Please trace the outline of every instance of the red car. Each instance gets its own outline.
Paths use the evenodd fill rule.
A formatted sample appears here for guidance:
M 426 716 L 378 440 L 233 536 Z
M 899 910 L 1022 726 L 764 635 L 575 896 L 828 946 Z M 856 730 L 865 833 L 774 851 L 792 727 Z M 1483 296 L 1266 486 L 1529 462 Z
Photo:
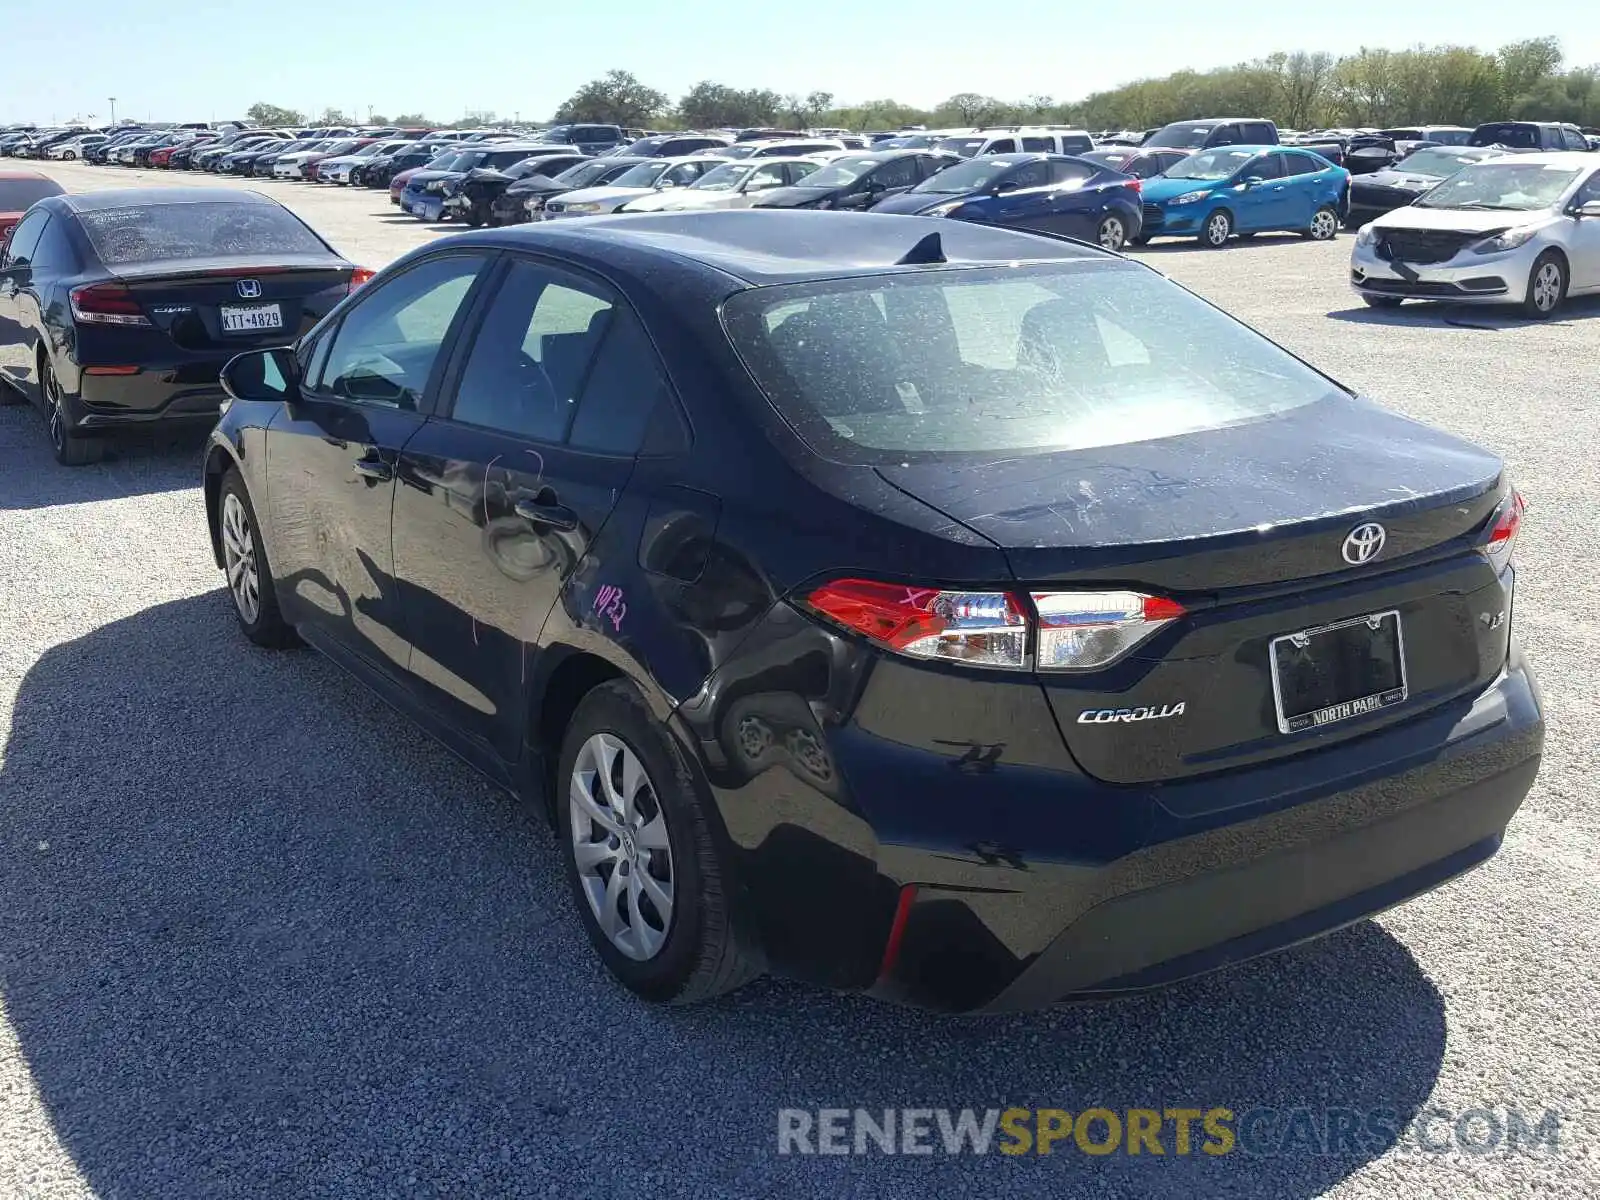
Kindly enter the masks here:
M 2 171 L 0 175 L 0 243 L 9 238 L 14 228 L 28 208 L 38 200 L 63 193 L 64 189 L 52 179 L 38 172 L 24 171 Z
M 423 170 L 429 169 L 425 166 L 419 166 L 397 173 L 391 181 L 389 192 L 390 203 L 396 205 L 401 204 L 401 196 L 407 183 L 412 176 Z
M 219 139 L 212 137 L 203 137 L 190 140 L 152 151 L 149 156 L 149 165 L 154 168 L 170 169 L 170 159 L 174 152 L 180 149 L 199 149 L 216 142 Z

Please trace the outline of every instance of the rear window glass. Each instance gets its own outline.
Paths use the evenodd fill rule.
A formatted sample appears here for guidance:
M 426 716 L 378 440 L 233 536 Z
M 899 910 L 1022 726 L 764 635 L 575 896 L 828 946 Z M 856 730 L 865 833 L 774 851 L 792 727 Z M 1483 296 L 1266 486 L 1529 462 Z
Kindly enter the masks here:
M 99 259 L 107 265 L 138 263 L 197 257 L 236 257 L 266 254 L 326 254 L 329 249 L 299 220 L 276 204 L 244 204 L 220 202 L 141 206 L 79 213 L 78 219 Z
M 63 189 L 52 181 L 44 179 L 37 180 L 26 179 L 22 180 L 0 180 L 0 212 L 22 212 L 38 200 L 61 193 Z
M 877 463 L 965 454 L 1026 454 L 1124 444 L 1256 421 L 1338 394 L 1334 385 L 1247 327 L 1168 282 L 1143 270 L 1088 264 L 1082 266 L 964 270 L 751 289 L 732 298 L 724 308 L 728 335 L 770 401 L 816 452 L 836 460 Z

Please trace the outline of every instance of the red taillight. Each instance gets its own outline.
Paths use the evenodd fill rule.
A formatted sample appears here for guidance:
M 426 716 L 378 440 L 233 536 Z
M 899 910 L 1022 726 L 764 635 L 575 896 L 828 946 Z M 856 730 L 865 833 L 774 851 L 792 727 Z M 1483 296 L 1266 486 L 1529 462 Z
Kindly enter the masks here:
M 1514 490 L 1504 503 L 1490 529 L 1485 550 L 1497 573 L 1503 572 L 1510 563 L 1526 506 L 1525 498 Z
M 1124 186 L 1131 188 L 1136 193 L 1142 193 L 1142 179 L 1134 178 L 1129 181 Z
M 1032 611 L 1014 594 L 1001 591 L 971 591 L 921 587 L 845 578 L 819 587 L 806 598 L 811 609 L 891 650 L 914 657 L 956 661 L 972 665 L 1053 671 L 1097 669 L 1108 665 L 1185 613 L 1182 605 L 1168 598 L 1127 591 L 1031 592 Z
M 917 885 L 908 884 L 901 889 L 881 960 L 878 975 L 879 982 L 889 978 L 897 963 L 911 909 L 914 903 L 917 891 Z
M 102 283 L 73 289 L 70 293 L 70 306 L 74 320 L 81 324 L 100 324 L 134 326 L 150 326 L 151 322 L 127 287 L 119 283 Z
M 362 267 L 355 267 L 352 272 L 347 287 L 347 292 L 353 292 L 371 280 L 377 274 L 374 270 Z

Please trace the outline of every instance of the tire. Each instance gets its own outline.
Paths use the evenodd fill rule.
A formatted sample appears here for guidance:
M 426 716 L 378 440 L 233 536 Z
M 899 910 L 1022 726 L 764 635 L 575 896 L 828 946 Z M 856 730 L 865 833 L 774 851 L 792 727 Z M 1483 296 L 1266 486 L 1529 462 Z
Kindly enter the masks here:
M 475 204 L 467 210 L 465 217 L 466 224 L 473 229 L 481 227 L 486 224 L 487 212 L 484 206 Z
M 77 154 L 73 151 L 65 151 L 62 158 L 67 161 L 71 161 L 76 160 Z
M 1126 225 L 1121 215 L 1111 214 L 1103 218 L 1096 229 L 1096 241 L 1101 248 L 1114 252 L 1120 252 L 1127 243 Z
M 1334 240 L 1341 224 L 1336 209 L 1326 205 L 1318 208 L 1313 214 L 1310 225 L 1301 235 L 1309 240 L 1320 241 Z
M 587 936 L 609 973 L 633 993 L 654 1003 L 689 1004 L 732 991 L 760 975 L 759 963 L 744 951 L 735 935 L 729 897 L 714 837 L 709 808 L 680 749 L 629 682 L 612 681 L 593 689 L 579 704 L 565 734 L 556 781 L 556 807 L 568 881 Z M 634 784 L 624 803 L 619 784 L 624 777 Z M 662 915 L 656 898 L 666 897 L 670 911 Z M 601 912 L 609 912 L 608 929 L 602 926 Z
M 39 367 L 42 394 L 48 426 L 48 433 L 55 458 L 61 465 L 75 467 L 95 464 L 103 458 L 105 447 L 99 439 L 73 434 L 68 427 L 63 395 L 59 383 L 47 358 L 41 353 Z
M 1394 309 L 1400 307 L 1403 301 L 1401 297 L 1381 295 L 1362 294 L 1362 299 L 1367 306 L 1377 309 Z
M 1200 246 L 1211 249 L 1221 249 L 1233 234 L 1233 218 L 1227 209 L 1217 209 L 1207 217 L 1198 239 Z
M 265 648 L 282 649 L 298 644 L 299 640 L 293 628 L 284 621 L 276 597 L 275 587 L 255 513 L 245 484 L 237 468 L 231 466 L 223 479 L 218 498 L 218 529 L 223 551 L 226 584 L 240 628 L 250 641 Z M 248 587 L 253 575 L 254 588 Z
M 1142 234 L 1130 239 L 1130 244 L 1137 246 L 1144 246 L 1149 244 L 1151 240 L 1151 235 Z
M 1569 284 L 1567 263 L 1563 256 L 1554 250 L 1547 250 L 1538 257 L 1530 271 L 1526 294 L 1522 306 L 1524 314 L 1534 320 L 1547 320 L 1558 311 L 1565 300 Z

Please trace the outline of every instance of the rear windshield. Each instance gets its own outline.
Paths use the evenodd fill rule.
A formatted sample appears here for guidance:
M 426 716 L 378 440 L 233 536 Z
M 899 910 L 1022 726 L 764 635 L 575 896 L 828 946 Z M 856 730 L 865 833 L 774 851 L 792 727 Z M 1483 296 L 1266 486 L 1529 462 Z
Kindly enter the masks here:
M 107 265 L 143 263 L 198 257 L 240 257 L 267 254 L 327 254 L 329 249 L 296 217 L 276 204 L 244 204 L 223 202 L 141 206 L 78 213 L 79 221 L 100 260 Z
M 1198 149 L 1203 147 L 1215 126 L 1211 125 L 1173 125 L 1160 130 L 1143 144 L 1148 147 L 1166 147 L 1184 149 Z
M 61 187 L 50 180 L 21 179 L 17 180 L 0 180 L 0 212 L 18 212 L 26 210 L 37 200 L 62 193 Z
M 1255 421 L 1338 394 L 1333 384 L 1247 327 L 1153 273 L 1113 264 L 951 270 L 751 289 L 729 299 L 723 313 L 729 337 L 772 404 L 819 455 L 838 460 L 878 464 L 963 454 L 1012 455 L 1090 448 L 1163 438 Z
M 1469 144 L 1475 146 L 1485 146 L 1502 145 L 1507 147 L 1523 149 L 1536 149 L 1540 147 L 1539 130 L 1536 126 L 1513 123 L 1499 123 L 1479 127 L 1469 138 Z

